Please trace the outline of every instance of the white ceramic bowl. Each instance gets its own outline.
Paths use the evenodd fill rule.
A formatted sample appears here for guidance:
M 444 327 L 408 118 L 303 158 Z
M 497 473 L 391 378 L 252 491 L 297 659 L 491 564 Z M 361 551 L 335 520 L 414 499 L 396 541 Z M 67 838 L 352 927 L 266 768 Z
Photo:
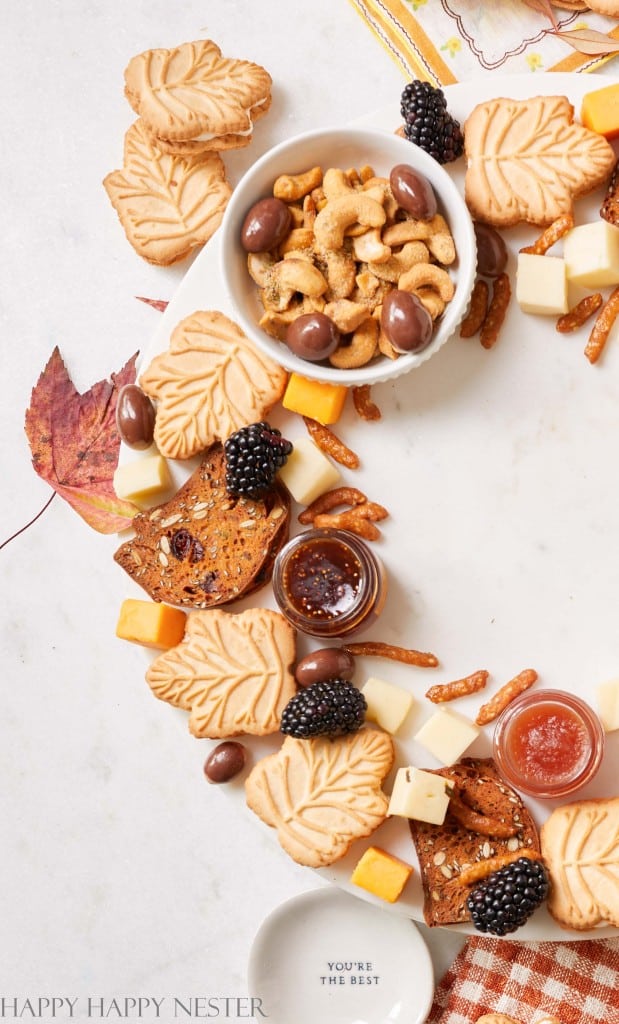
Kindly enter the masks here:
M 348 128 L 313 131 L 294 137 L 270 150 L 249 169 L 236 187 L 228 204 L 220 230 L 221 276 L 233 305 L 238 322 L 257 346 L 287 369 L 312 379 L 350 386 L 393 379 L 422 364 L 443 346 L 457 329 L 467 309 L 476 274 L 476 246 L 472 222 L 463 198 L 446 170 L 426 153 L 398 135 L 375 130 Z M 393 360 L 383 356 L 360 368 L 344 370 L 298 358 L 284 343 L 273 339 L 257 325 L 263 311 L 258 296 L 258 288 L 247 271 L 247 256 L 240 243 L 241 231 L 246 214 L 255 202 L 272 194 L 273 183 L 279 175 L 299 173 L 313 166 L 348 168 L 370 164 L 377 175 L 389 176 L 392 166 L 407 162 L 427 178 L 434 188 L 440 211 L 445 216 L 454 237 L 458 260 L 449 270 L 456 286 L 455 295 L 435 329 L 431 344 L 419 354 L 404 354 Z

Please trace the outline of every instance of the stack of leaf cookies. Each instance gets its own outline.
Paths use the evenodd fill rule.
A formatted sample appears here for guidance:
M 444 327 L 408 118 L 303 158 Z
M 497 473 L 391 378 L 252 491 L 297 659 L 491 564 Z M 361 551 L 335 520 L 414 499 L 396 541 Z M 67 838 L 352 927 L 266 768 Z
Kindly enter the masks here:
M 271 77 L 264 68 L 248 61 L 224 58 L 214 41 L 205 40 L 183 44 L 172 49 L 148 50 L 131 59 L 125 71 L 125 95 L 139 118 L 126 133 L 123 168 L 108 174 L 103 183 L 130 242 L 141 257 L 154 264 L 169 265 L 186 257 L 196 246 L 204 244 L 219 226 L 231 192 L 219 151 L 248 145 L 252 137 L 253 122 L 270 108 Z

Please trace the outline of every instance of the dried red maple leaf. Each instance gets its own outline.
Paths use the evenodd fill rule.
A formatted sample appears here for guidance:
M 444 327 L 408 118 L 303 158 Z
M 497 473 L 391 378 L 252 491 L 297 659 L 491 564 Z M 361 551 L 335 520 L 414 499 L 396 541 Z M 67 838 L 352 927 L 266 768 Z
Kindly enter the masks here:
M 136 296 L 136 299 L 146 304 L 151 306 L 160 312 L 164 312 L 167 307 L 169 303 L 167 300 L 158 300 L 141 296 Z
M 117 498 L 113 488 L 113 475 L 118 463 L 120 441 L 115 422 L 115 412 L 118 393 L 123 386 L 136 381 L 135 354 L 118 374 L 112 374 L 111 381 L 100 381 L 81 396 L 75 389 L 59 351 L 56 346 L 32 393 L 31 403 L 26 413 L 25 428 L 30 445 L 34 469 L 93 528 L 102 533 L 118 532 L 128 527 L 137 509 L 128 502 Z

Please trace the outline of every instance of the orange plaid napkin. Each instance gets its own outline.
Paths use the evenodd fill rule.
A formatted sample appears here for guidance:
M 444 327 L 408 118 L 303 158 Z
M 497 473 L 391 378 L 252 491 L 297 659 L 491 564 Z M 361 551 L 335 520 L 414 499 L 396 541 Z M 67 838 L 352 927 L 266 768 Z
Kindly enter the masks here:
M 493 1012 L 503 1013 L 525 1024 L 533 1024 L 543 1016 L 554 1015 L 564 1024 L 619 1024 L 619 938 L 568 942 L 539 942 L 523 943 L 480 937 L 470 938 L 438 985 L 427 1024 L 473 1024 L 483 1014 Z

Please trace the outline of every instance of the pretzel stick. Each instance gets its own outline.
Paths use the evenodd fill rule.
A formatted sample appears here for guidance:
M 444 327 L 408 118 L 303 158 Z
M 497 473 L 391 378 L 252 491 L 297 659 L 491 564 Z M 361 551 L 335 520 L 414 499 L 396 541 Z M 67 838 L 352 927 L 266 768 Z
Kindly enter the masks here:
M 510 838 L 518 833 L 521 826 L 492 818 L 476 811 L 462 800 L 455 792 L 450 798 L 449 811 L 462 827 L 469 831 L 492 838 Z
M 433 668 L 439 665 L 438 658 L 433 654 L 418 651 L 380 642 L 360 642 L 342 645 L 343 649 L 353 656 L 366 656 L 381 657 L 419 667 Z
M 357 534 L 367 540 L 378 540 L 381 535 L 371 518 L 360 515 L 365 506 L 361 505 L 349 510 L 334 514 L 320 514 L 315 517 L 313 525 L 318 529 L 328 528 L 344 530 Z
M 598 292 L 585 297 L 566 313 L 558 318 L 556 325 L 556 330 L 561 333 L 569 333 L 582 326 L 591 315 L 599 309 L 603 302 L 602 294 Z
M 523 857 L 532 860 L 542 860 L 541 855 L 537 852 L 524 848 L 515 852 L 489 858 L 464 868 L 458 877 L 458 883 L 465 886 L 469 886 L 493 873 L 503 867 Z
M 547 227 L 532 245 L 521 248 L 519 252 L 539 255 L 543 255 L 562 237 L 574 227 L 574 217 L 570 214 L 563 214 Z
M 357 506 L 367 502 L 367 497 L 363 492 L 353 487 L 343 486 L 325 492 L 317 498 L 303 511 L 298 516 L 299 523 L 306 525 L 312 524 L 317 515 L 329 512 L 341 505 Z
M 363 419 L 367 421 L 373 421 L 381 419 L 381 412 L 378 406 L 371 400 L 371 385 L 367 384 L 352 387 L 352 394 L 354 407 L 358 415 Z
M 487 315 L 489 294 L 489 287 L 486 281 L 479 277 L 475 283 L 471 297 L 469 309 L 467 314 L 461 323 L 460 332 L 460 338 L 469 338 L 474 336 L 481 328 Z
M 619 312 L 619 286 L 611 294 L 605 305 L 600 310 L 594 324 L 585 349 L 585 355 L 592 365 L 597 362 L 604 348 L 612 327 Z
M 493 347 L 497 340 L 511 299 L 511 287 L 508 273 L 502 273 L 494 280 L 492 296 L 485 319 L 481 328 L 480 341 L 484 348 L 489 349 Z
M 488 702 L 481 706 L 476 718 L 476 724 L 480 726 L 487 724 L 495 720 L 514 698 L 529 688 L 538 678 L 536 670 L 528 669 L 521 672 L 502 687 Z
M 323 452 L 330 456 L 337 462 L 349 468 L 358 468 L 360 461 L 358 456 L 350 449 L 327 427 L 312 418 L 305 416 L 303 418 L 311 438 Z
M 438 684 L 429 688 L 425 695 L 428 699 L 434 703 L 439 703 L 449 701 L 477 692 L 485 687 L 489 674 L 486 670 L 480 670 L 466 677 L 442 684 Z

